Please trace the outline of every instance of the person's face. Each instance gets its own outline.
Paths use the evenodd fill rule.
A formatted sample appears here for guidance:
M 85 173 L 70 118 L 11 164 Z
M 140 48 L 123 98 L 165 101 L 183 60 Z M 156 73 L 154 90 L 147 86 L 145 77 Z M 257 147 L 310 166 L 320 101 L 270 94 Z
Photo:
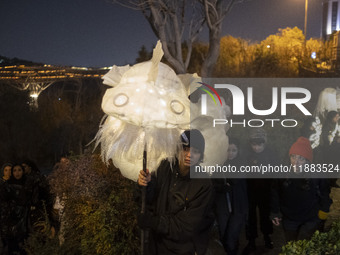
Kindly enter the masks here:
M 4 174 L 3 179 L 8 180 L 10 178 L 11 174 L 11 166 L 6 166 L 4 169 Z
M 23 163 L 22 166 L 24 170 L 25 174 L 30 174 L 32 169 L 31 168 L 30 166 L 25 163 Z
M 228 160 L 232 160 L 232 159 L 236 158 L 236 157 L 238 153 L 238 149 L 236 145 L 234 144 L 229 144 L 228 151 Z
M 201 156 L 201 154 L 199 150 L 194 147 L 184 147 L 182 153 L 182 159 L 184 166 L 188 167 L 193 166 L 199 163 Z
M 13 177 L 18 180 L 20 180 L 22 177 L 24 173 L 23 170 L 23 168 L 19 166 L 14 166 L 13 171 Z
M 335 114 L 337 115 L 333 118 L 333 122 L 335 123 L 338 123 L 340 116 L 339 114 Z
M 251 147 L 252 149 L 255 153 L 259 153 L 263 152 L 263 151 L 265 148 L 265 144 L 263 143 L 257 144 L 259 143 L 251 143 Z
M 302 156 L 294 154 L 291 154 L 290 156 L 290 160 L 291 164 L 294 168 L 294 171 L 300 171 L 299 167 L 304 165 L 308 163 L 308 160 Z

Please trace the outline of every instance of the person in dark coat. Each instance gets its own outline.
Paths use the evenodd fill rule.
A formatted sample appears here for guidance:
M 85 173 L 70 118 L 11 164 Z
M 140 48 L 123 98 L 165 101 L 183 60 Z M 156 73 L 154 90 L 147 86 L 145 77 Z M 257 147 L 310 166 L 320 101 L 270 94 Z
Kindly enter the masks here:
M 165 160 L 159 166 L 155 174 L 146 173 L 141 169 L 137 183 L 141 186 L 147 186 L 147 201 L 150 208 L 145 213 L 138 215 L 138 224 L 141 228 L 150 230 L 149 254 L 164 254 L 201 255 L 205 254 L 208 246 L 209 234 L 214 218 L 212 211 L 213 195 L 214 193 L 212 184 L 210 179 L 190 178 L 190 167 L 198 165 L 203 158 L 205 142 L 203 137 L 199 130 L 186 130 L 181 136 L 183 144 L 183 150 L 173 166 L 169 161 Z
M 331 112 L 328 112 L 325 122 L 326 123 L 323 123 L 321 138 L 321 141 L 323 145 L 325 148 L 325 156 L 327 153 L 327 149 L 332 143 L 334 139 L 334 137 L 340 133 L 339 127 L 339 123 L 340 115 L 338 112 L 334 111 L 329 111 Z
M 322 145 L 321 147 L 323 159 L 321 163 L 324 163 L 329 164 L 332 156 L 331 156 L 334 152 L 334 146 L 330 146 L 332 145 L 335 138 L 335 137 L 340 136 L 340 127 L 339 123 L 340 115 L 337 111 L 331 111 L 327 113 L 327 114 L 325 122 L 323 124 L 321 138 Z M 339 184 L 338 186 L 336 182 L 338 180 L 334 178 L 330 180 L 330 183 L 331 187 L 335 187 L 339 188 Z
M 261 179 L 258 178 L 254 179 L 248 179 L 247 182 L 249 206 L 249 210 L 248 221 L 246 227 L 246 232 L 248 243 L 242 254 L 248 254 L 251 252 L 256 250 L 256 238 L 258 237 L 257 220 L 257 207 L 259 211 L 260 227 L 265 243 L 265 247 L 271 249 L 273 248 L 273 243 L 271 239 L 271 235 L 273 232 L 273 227 L 270 218 L 270 203 L 271 179 Z M 249 134 L 250 149 L 246 159 L 247 165 L 253 166 L 256 165 L 269 165 L 276 166 L 279 162 L 278 157 L 274 151 L 267 146 L 267 134 L 265 130 L 261 128 L 253 128 Z
M 313 153 L 312 148 L 308 139 L 304 137 L 299 137 L 295 143 L 291 147 L 289 151 L 290 161 L 294 170 L 290 177 L 295 178 L 277 179 L 273 181 L 272 189 L 271 218 L 274 225 L 279 226 L 281 221 L 284 230 L 286 241 L 307 239 L 311 237 L 318 228 L 321 221 L 326 219 L 332 201 L 329 196 L 330 192 L 329 183 L 329 179 L 305 178 L 305 173 L 301 169 L 313 161 Z
M 237 254 L 238 248 L 238 242 L 240 233 L 246 222 L 248 211 L 248 205 L 247 184 L 246 179 L 234 178 L 215 179 L 214 177 L 213 182 L 215 190 L 215 201 L 214 205 L 217 223 L 218 223 L 220 238 L 225 250 L 228 255 L 232 255 Z M 226 166 L 236 166 L 238 170 L 242 163 L 244 163 L 240 155 L 240 145 L 238 140 L 234 138 L 229 138 L 228 159 L 224 164 Z
M 323 159 L 321 163 L 328 163 L 330 151 L 331 144 L 333 143 L 335 137 L 339 135 L 340 135 L 340 131 L 339 120 L 340 116 L 338 112 L 334 111 L 327 112 L 327 116 L 325 122 L 324 122 L 322 127 L 321 142 L 321 147 Z
M 36 164 L 32 161 L 27 159 L 23 161 L 22 166 L 24 170 L 26 178 L 26 186 L 32 191 L 31 206 L 29 221 L 30 232 L 37 231 L 43 232 L 44 231 L 51 231 L 51 235 L 54 236 L 55 232 L 54 226 L 58 225 L 57 224 L 57 220 L 53 210 L 54 198 L 51 193 L 49 184 L 44 175 L 42 175 Z M 52 226 L 50 230 L 45 229 L 46 225 L 46 216 L 48 217 L 50 225 Z M 46 211 L 47 215 L 44 215 Z
M 6 217 L 5 228 L 5 240 L 8 245 L 8 250 L 9 254 L 26 254 L 22 246 L 26 237 L 28 236 L 28 217 L 31 204 L 31 199 L 32 193 L 30 189 L 26 185 L 26 178 L 23 167 L 19 164 L 15 164 L 12 168 L 12 173 L 11 177 L 5 185 L 3 190 L 2 199 L 8 208 Z
M 7 219 L 9 209 L 5 198 L 5 193 L 6 189 L 5 189 L 7 181 L 10 179 L 13 165 L 10 163 L 6 163 L 2 166 L 0 176 L 1 176 L 0 181 L 0 234 L 2 245 L 1 244 L 2 250 L 0 250 L 0 254 L 6 254 L 7 244 L 6 236 L 8 232 L 6 228 L 7 226 L 6 222 L 8 222 L 8 217 Z

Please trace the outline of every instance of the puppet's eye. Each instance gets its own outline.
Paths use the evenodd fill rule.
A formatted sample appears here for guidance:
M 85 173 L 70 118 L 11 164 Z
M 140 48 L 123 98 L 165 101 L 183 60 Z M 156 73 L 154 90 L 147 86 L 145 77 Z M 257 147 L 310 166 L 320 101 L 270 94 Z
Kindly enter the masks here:
M 176 114 L 180 114 L 183 113 L 184 109 L 184 105 L 180 102 L 177 100 L 172 100 L 170 104 L 170 107 L 172 111 Z
M 121 107 L 127 104 L 129 100 L 128 96 L 127 95 L 123 93 L 118 93 L 120 94 L 117 94 L 114 98 L 113 102 L 115 106 L 120 107 Z

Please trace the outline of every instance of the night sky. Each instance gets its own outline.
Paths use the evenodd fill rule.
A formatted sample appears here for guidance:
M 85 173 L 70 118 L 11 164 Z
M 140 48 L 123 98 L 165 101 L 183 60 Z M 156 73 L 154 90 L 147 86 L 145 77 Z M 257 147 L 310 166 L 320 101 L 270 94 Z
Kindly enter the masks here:
M 96 67 L 110 66 L 114 64 L 118 65 L 133 64 L 138 55 L 138 51 L 143 44 L 150 50 L 157 40 L 141 13 L 109 3 L 104 0 L 0 0 L 0 55 L 11 58 L 15 57 L 31 61 L 55 65 L 66 65 Z M 305 0 L 249 0 L 245 3 L 236 5 L 230 14 L 225 20 L 223 26 L 223 35 L 229 34 L 236 37 L 240 37 L 254 41 L 261 41 L 271 34 L 275 34 L 279 28 L 298 26 L 302 30 L 304 25 L 304 12 Z M 322 12 L 322 0 L 309 0 L 307 38 L 314 37 L 320 37 Z M 201 40 L 207 41 L 207 33 L 202 33 Z

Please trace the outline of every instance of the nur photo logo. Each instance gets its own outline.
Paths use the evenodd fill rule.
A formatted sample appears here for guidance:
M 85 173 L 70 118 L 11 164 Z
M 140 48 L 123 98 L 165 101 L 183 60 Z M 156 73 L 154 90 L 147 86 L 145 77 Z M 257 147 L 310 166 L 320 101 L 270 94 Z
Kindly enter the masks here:
M 208 93 L 207 94 L 203 94 L 201 96 L 201 113 L 202 115 L 206 115 L 207 113 L 207 95 L 208 94 L 211 97 L 215 104 L 216 106 L 217 104 L 216 100 L 213 94 L 208 90 L 204 88 L 200 87 L 197 88 L 205 92 Z M 211 86 L 208 84 L 201 82 L 197 82 L 200 84 L 210 89 L 217 97 L 219 101 L 221 106 L 223 105 L 220 97 L 216 90 Z

